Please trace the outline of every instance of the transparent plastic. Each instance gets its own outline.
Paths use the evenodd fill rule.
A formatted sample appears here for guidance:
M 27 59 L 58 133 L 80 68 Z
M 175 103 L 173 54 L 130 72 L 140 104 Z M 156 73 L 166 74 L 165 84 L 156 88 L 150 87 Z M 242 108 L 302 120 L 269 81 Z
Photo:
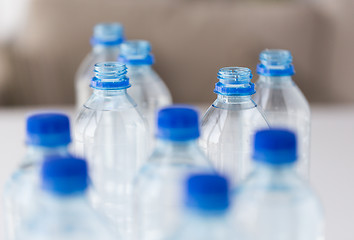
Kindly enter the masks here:
M 3 202 L 4 206 L 3 210 L 5 226 L 5 236 L 6 240 L 18 240 L 18 234 L 20 231 L 20 225 L 26 215 L 28 210 L 32 208 L 32 204 L 36 197 L 36 191 L 38 188 L 39 181 L 38 177 L 41 164 L 45 157 L 53 155 L 64 156 L 68 156 L 69 154 L 66 146 L 53 148 L 34 146 L 28 146 L 27 152 L 18 169 L 15 171 L 7 182 L 4 189 L 3 196 Z
M 258 163 L 257 168 L 237 190 L 235 196 L 233 213 L 236 227 L 245 239 L 250 240 L 324 240 L 324 222 L 322 206 L 313 191 L 301 177 L 296 173 L 295 166 L 291 164 L 277 166 L 273 167 L 263 163 Z
M 298 159 L 297 170 L 303 177 L 308 178 L 309 174 L 310 142 L 310 136 L 311 114 L 309 105 L 305 97 L 290 76 L 280 76 L 276 77 L 272 76 L 260 76 L 256 86 L 256 93 L 254 97 L 255 102 L 262 108 L 271 127 L 284 127 L 294 131 L 297 133 L 298 148 Z
M 200 145 L 202 149 L 206 152 L 208 158 L 212 160 L 216 169 L 222 173 L 227 175 L 232 185 L 245 178 L 250 171 L 252 166 L 251 159 L 252 142 L 254 133 L 259 129 L 268 127 L 268 124 L 264 116 L 255 103 L 249 95 L 243 96 L 230 96 L 218 94 L 217 99 L 207 111 L 202 119 Z
M 121 239 L 113 233 L 110 227 L 110 223 L 105 219 L 96 213 L 91 207 L 84 194 L 66 196 L 54 195 L 50 195 L 47 193 L 42 193 L 38 199 L 37 210 L 35 211 L 25 219 L 22 227 L 19 240 L 41 240 L 45 239 L 58 240 L 94 240 L 101 239 L 108 240 Z
M 156 144 L 156 148 L 146 164 L 141 169 L 136 179 L 135 215 L 136 219 L 138 239 L 149 240 L 159 240 L 164 239 L 172 233 L 175 228 L 179 223 L 183 204 L 183 194 L 182 194 L 184 182 L 189 174 L 196 173 L 214 172 L 212 165 L 200 149 L 196 140 L 182 142 L 162 140 L 158 140 Z
M 76 101 L 76 109 L 80 109 L 83 105 L 90 97 L 93 91 L 90 87 L 91 80 L 94 75 L 94 65 L 99 62 L 116 61 L 119 54 L 119 45 L 106 45 L 100 44 L 94 46 L 91 52 L 88 54 L 80 65 L 75 77 Z
M 171 240 L 203 240 L 207 239 L 210 240 L 233 239 L 239 239 L 241 240 L 245 238 L 240 238 L 238 234 L 232 225 L 229 217 L 227 213 L 207 213 L 195 212 L 191 211 L 186 213 L 183 219 L 182 223 L 176 230 L 174 234 L 166 239 Z
M 76 94 L 76 103 L 77 109 L 81 108 L 91 95 L 92 91 L 90 87 L 90 83 L 93 76 L 94 64 L 102 62 L 116 61 L 120 51 L 119 47 L 124 40 L 124 29 L 122 25 L 118 23 L 100 23 L 96 25 L 93 29 L 93 35 L 91 39 L 91 44 L 93 47 L 91 53 L 88 54 L 81 64 L 76 74 L 75 80 Z
M 128 76 L 132 87 L 128 89 L 129 95 L 134 99 L 137 104 L 139 109 L 147 120 L 149 126 L 150 138 L 151 136 L 150 142 L 154 141 L 154 136 L 156 128 L 156 121 L 155 116 L 159 109 L 172 103 L 171 95 L 166 85 L 159 76 L 150 65 L 138 65 L 134 66 L 130 65 L 127 65 L 128 69 Z
M 101 90 L 95 89 L 92 95 L 84 105 L 77 118 L 75 124 L 75 151 L 78 156 L 85 156 L 88 161 L 93 184 L 93 189 L 90 196 L 93 206 L 109 218 L 120 231 L 121 236 L 128 240 L 132 230 L 132 224 L 131 207 L 133 192 L 133 178 L 146 158 L 147 130 L 147 126 L 134 101 L 127 93 L 126 89 L 118 90 Z

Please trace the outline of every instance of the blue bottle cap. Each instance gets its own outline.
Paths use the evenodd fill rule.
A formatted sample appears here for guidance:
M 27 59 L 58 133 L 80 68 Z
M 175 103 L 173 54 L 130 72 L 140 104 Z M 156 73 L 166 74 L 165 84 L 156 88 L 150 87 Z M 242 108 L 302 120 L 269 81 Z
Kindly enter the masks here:
M 255 134 L 254 143 L 254 153 L 253 157 L 255 161 L 263 162 L 268 163 L 272 165 L 279 165 L 292 163 L 296 161 L 297 157 L 296 150 L 297 146 L 295 134 L 291 131 L 284 129 L 268 129 L 259 131 Z
M 157 117 L 157 138 L 169 140 L 174 141 L 186 141 L 196 139 L 200 136 L 199 127 L 199 122 L 198 113 L 195 109 L 190 106 L 186 105 L 172 105 L 164 108 L 159 111 Z
M 290 52 L 291 51 L 286 50 L 276 49 L 267 49 L 263 51 L 262 51 L 259 56 L 260 62 L 257 66 L 257 72 L 259 75 L 266 76 L 290 76 L 295 74 L 294 65 L 293 67 L 292 60 L 292 56 Z
M 70 132 L 70 126 L 69 119 L 66 115 L 58 113 L 43 113 L 39 114 L 30 115 L 27 119 L 26 128 L 26 144 L 30 145 L 34 145 L 46 147 L 55 147 L 68 145 L 71 141 Z
M 218 76 L 219 82 L 215 84 L 214 92 L 218 94 L 230 96 L 243 96 L 252 95 L 255 93 L 254 84 L 251 82 L 252 76 L 251 70 L 247 68 L 241 67 L 227 67 L 219 69 Z
M 130 40 L 123 43 L 120 48 L 120 56 L 118 57 L 118 61 L 124 63 L 128 65 L 150 65 L 154 64 L 155 61 L 154 56 L 151 52 L 151 46 L 149 42 L 144 40 Z
M 109 46 L 118 45 L 124 42 L 125 37 L 124 36 L 124 30 L 123 26 L 119 23 L 100 23 L 95 26 L 93 30 L 93 35 L 91 39 L 91 45 L 93 46 L 98 45 L 102 45 Z
M 125 64 L 120 63 L 116 62 L 102 62 L 104 63 L 99 63 L 95 64 L 95 70 L 94 68 L 95 77 L 92 78 L 91 83 L 91 87 L 95 89 L 106 90 L 120 90 L 128 88 L 131 86 L 129 82 L 129 78 L 126 76 L 127 72 L 127 68 Z
M 221 176 L 208 174 L 200 174 L 196 175 L 193 175 L 188 178 L 186 186 L 186 206 L 194 209 L 208 211 L 225 211 L 229 206 L 229 196 L 228 183 L 227 179 Z
M 41 185 L 43 190 L 50 192 L 61 195 L 67 195 L 84 192 L 87 188 L 89 184 L 88 169 L 86 161 L 82 159 L 71 157 L 67 157 L 53 156 L 45 159 L 42 166 L 41 171 Z

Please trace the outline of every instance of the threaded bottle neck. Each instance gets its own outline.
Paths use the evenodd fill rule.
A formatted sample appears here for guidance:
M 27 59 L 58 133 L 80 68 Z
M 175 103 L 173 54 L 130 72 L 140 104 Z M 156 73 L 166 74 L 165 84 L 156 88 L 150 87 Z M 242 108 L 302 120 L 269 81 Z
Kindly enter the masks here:
M 127 72 L 127 68 L 126 65 L 121 63 L 115 62 L 106 62 L 102 63 L 99 63 L 95 65 L 94 74 L 95 72 L 95 78 L 94 76 L 91 82 L 91 87 L 95 89 L 106 90 L 118 90 L 125 89 L 129 87 L 130 87 L 129 80 L 130 79 L 126 76 Z
M 91 39 L 91 45 L 94 46 L 100 45 L 105 46 L 116 46 L 120 44 L 124 41 L 125 37 L 124 36 L 124 29 L 122 25 L 118 23 L 100 23 L 95 26 L 93 30 L 93 35 Z
M 215 86 L 214 92 L 218 94 L 230 96 L 234 95 L 235 96 L 243 96 L 255 94 L 254 85 L 251 81 L 252 77 L 251 70 L 247 68 L 241 67 L 226 67 L 220 69 L 218 73 L 218 77 L 219 81 Z
M 259 58 L 260 62 L 257 66 L 257 72 L 259 75 L 266 76 L 289 76 L 294 75 L 295 71 L 292 62 L 292 56 L 290 52 L 291 51 L 279 49 L 267 49 L 263 51 L 260 54 Z
M 118 59 L 118 61 L 124 63 L 128 65 L 151 65 L 155 62 L 153 54 L 151 52 L 151 46 L 149 42 L 144 40 L 129 40 L 131 41 L 127 41 L 121 45 L 120 50 L 120 55 Z

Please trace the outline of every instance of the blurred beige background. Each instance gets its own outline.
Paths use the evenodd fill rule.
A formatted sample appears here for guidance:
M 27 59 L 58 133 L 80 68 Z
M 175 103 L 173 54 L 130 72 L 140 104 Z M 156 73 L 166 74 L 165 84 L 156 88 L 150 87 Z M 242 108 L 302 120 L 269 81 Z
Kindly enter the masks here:
M 0 105 L 72 104 L 74 100 L 74 74 L 81 61 L 91 48 L 89 42 L 94 24 L 98 22 L 118 21 L 124 24 L 128 39 L 147 39 L 151 42 L 157 61 L 155 67 L 170 89 L 176 102 L 211 102 L 215 97 L 213 89 L 218 69 L 224 66 L 246 66 L 255 70 L 259 52 L 265 48 L 283 48 L 292 50 L 296 72 L 295 80 L 312 103 L 341 103 L 354 102 L 354 62 L 351 58 L 354 54 L 354 1 L 350 0 L 297 1 L 285 0 L 270 1 L 204 0 L 0 0 Z

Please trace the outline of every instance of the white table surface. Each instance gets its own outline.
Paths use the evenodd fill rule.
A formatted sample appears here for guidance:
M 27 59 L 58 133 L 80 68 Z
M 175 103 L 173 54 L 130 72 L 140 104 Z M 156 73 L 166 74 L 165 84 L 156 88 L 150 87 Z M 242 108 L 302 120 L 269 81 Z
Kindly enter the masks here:
M 346 105 L 332 105 L 328 106 L 320 105 L 314 105 L 312 108 L 312 140 L 311 145 L 311 182 L 313 187 L 321 198 L 325 209 L 326 219 L 326 240 L 354 240 L 354 157 L 353 153 L 354 145 L 354 106 Z M 0 187 L 1 193 L 5 181 L 17 165 L 24 154 L 25 150 L 24 141 L 25 115 L 35 110 L 40 110 L 57 109 L 70 115 L 73 115 L 73 107 L 45 107 L 43 108 L 0 108 Z M 2 216 L 0 222 L 2 226 Z M 4 236 L 1 231 L 0 236 Z

